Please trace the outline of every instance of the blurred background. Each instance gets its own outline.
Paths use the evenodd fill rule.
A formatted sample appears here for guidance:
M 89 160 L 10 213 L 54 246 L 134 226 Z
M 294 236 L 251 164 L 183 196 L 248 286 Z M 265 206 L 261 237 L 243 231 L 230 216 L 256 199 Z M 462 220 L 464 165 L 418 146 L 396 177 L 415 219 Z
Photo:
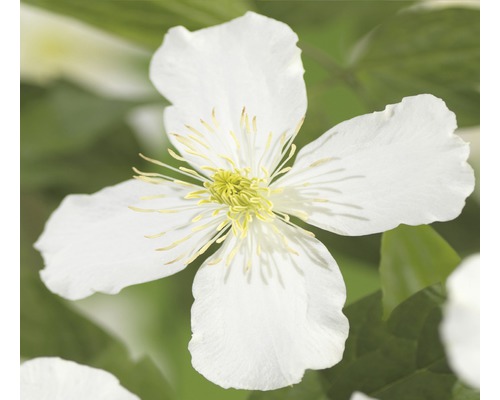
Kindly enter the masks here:
M 121 380 L 130 382 L 131 390 L 140 390 L 142 399 L 246 399 L 252 392 L 222 389 L 203 378 L 192 367 L 187 346 L 190 339 L 191 284 L 199 263 L 169 278 L 128 288 L 116 296 L 96 295 L 82 301 L 68 302 L 48 292 L 39 279 L 38 272 L 43 266 L 41 257 L 32 247 L 50 214 L 69 193 L 90 193 L 130 178 L 133 166 L 151 171 L 139 156 L 139 152 L 175 165 L 165 150 L 168 145 L 162 122 L 162 110 L 169 103 L 156 92 L 148 77 L 149 60 L 169 28 L 178 24 L 194 30 L 224 22 L 252 10 L 287 23 L 299 36 L 309 103 L 306 121 L 295 143 L 300 147 L 315 139 L 335 124 L 358 115 L 380 110 L 406 96 L 429 93 L 442 98 L 457 116 L 460 135 L 472 145 L 470 162 L 476 172 L 477 186 L 460 217 L 450 222 L 433 224 L 435 228 L 461 257 L 479 251 L 479 1 L 332 1 L 170 0 L 128 1 L 30 0 L 21 3 L 21 354 L 25 360 L 37 356 L 55 355 L 112 370 Z M 380 234 L 362 237 L 343 237 L 313 228 L 314 233 L 328 247 L 340 266 L 346 282 L 349 303 L 379 289 Z

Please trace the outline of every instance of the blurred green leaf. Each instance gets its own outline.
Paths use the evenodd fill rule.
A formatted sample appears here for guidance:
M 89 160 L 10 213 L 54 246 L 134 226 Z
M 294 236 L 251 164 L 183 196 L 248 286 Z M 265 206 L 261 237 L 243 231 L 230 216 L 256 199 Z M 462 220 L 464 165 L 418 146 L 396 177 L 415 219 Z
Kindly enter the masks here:
M 351 1 L 329 1 L 263 0 L 256 0 L 256 6 L 259 12 L 289 24 L 298 34 L 300 43 L 314 44 L 316 49 L 330 54 L 336 62 L 342 65 L 346 65 L 352 47 L 359 39 L 381 23 L 389 19 L 401 9 L 411 6 L 416 1 L 408 0 L 381 1 L 377 0 Z M 304 51 L 306 56 L 310 55 L 308 46 Z
M 138 155 L 139 147 L 130 129 L 124 121 L 124 116 L 135 103 L 104 99 L 64 82 L 58 82 L 45 89 L 27 85 L 21 85 L 22 102 L 21 111 L 21 186 L 31 191 L 36 188 L 44 190 L 58 188 L 63 190 L 63 195 L 73 192 L 93 192 L 103 187 L 130 178 L 132 174 L 131 167 L 142 163 Z
M 114 374 L 124 386 L 144 400 L 170 399 L 174 398 L 171 388 L 156 366 L 147 357 L 137 361 L 132 361 L 125 346 L 100 328 L 71 309 L 67 302 L 49 292 L 42 283 L 38 274 L 42 261 L 31 246 L 39 234 L 40 226 L 47 217 L 51 207 L 50 203 L 38 196 L 25 194 L 22 198 L 23 213 L 21 223 L 21 357 L 25 359 L 46 356 L 56 356 L 106 370 Z
M 460 8 L 444 8 L 442 9 L 420 9 L 400 13 L 380 26 L 360 42 L 356 50 L 357 56 L 351 66 L 352 73 L 360 95 L 375 109 L 381 109 L 387 104 L 399 102 L 402 97 L 426 93 L 430 93 L 445 100 L 449 108 L 457 114 L 459 126 L 479 125 L 479 10 Z
M 319 371 L 307 370 L 301 382 L 298 384 L 281 389 L 265 392 L 259 391 L 255 391 L 249 396 L 248 400 L 324 400 L 328 400 L 325 394 L 319 378 Z
M 24 2 L 62 14 L 68 15 L 115 34 L 149 48 L 154 49 L 158 47 L 168 29 L 173 26 L 182 25 L 191 30 L 217 24 L 239 16 L 249 9 L 249 2 L 245 0 L 220 0 L 216 1 L 196 0 L 143 0 L 131 1 L 109 0 L 24 0 Z
M 280 0 L 276 1 L 257 1 L 256 6 L 259 12 L 289 24 L 298 35 L 304 66 L 309 105 L 304 125 L 295 142 L 300 147 L 319 137 L 323 133 L 336 124 L 358 115 L 373 111 L 351 84 L 352 77 L 347 70 L 351 50 L 357 41 L 380 24 L 391 18 L 401 9 L 411 5 L 413 1 L 379 1 L 375 0 L 359 1 L 309 1 Z
M 350 322 L 350 333 L 343 359 L 339 364 L 330 369 L 321 372 L 326 393 L 330 399 L 341 400 L 349 399 L 353 391 L 357 390 L 380 400 L 452 400 L 456 378 L 448 368 L 444 352 L 439 337 L 438 328 L 441 318 L 440 307 L 444 299 L 440 286 L 433 286 L 417 293 L 396 308 L 387 322 L 382 320 L 382 304 L 380 291 L 346 308 L 345 312 Z
M 396 306 L 420 290 L 435 283 L 444 283 L 448 276 L 460 262 L 460 258 L 442 237 L 431 227 L 426 225 L 418 226 L 410 226 L 402 225 L 383 234 L 382 239 L 380 270 L 380 275 L 383 298 L 383 305 L 384 317 L 388 316 Z
M 475 389 L 467 387 L 465 385 L 458 381 L 455 385 L 453 389 L 453 400 L 479 400 L 480 396 L 479 391 Z
M 451 221 L 441 222 L 437 222 L 432 225 L 437 232 L 444 237 L 449 244 L 457 251 L 462 259 L 466 256 L 480 251 L 480 203 L 473 197 L 469 197 L 466 201 L 465 207 L 457 218 Z
M 134 103 L 108 99 L 104 99 L 65 82 L 57 82 L 46 89 L 23 84 L 21 86 L 21 95 L 23 100 L 21 106 L 21 158 L 36 161 L 43 158 L 65 153 L 81 151 L 109 132 L 110 128 L 119 120 L 136 104 Z

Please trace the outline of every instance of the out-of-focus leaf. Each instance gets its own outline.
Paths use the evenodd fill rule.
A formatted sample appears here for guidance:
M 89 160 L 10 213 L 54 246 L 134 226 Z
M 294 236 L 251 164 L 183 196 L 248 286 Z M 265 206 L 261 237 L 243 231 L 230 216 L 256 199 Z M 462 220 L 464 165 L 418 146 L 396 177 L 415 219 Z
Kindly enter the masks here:
M 36 196 L 24 195 L 22 199 L 23 211 L 21 225 L 21 357 L 27 359 L 44 356 L 56 356 L 106 370 L 112 373 L 120 380 L 121 384 L 143 400 L 174 399 L 173 393 L 169 385 L 158 369 L 147 357 L 136 362 L 131 360 L 125 346 L 94 324 L 71 309 L 65 301 L 50 293 L 43 285 L 38 275 L 42 261 L 31 246 L 40 230 L 40 226 L 47 217 L 50 206 Z
M 398 11 L 411 5 L 416 2 L 411 0 L 393 1 L 367 0 L 363 1 L 309 1 L 279 0 L 267 1 L 256 1 L 256 6 L 259 12 L 287 23 L 297 32 L 301 43 L 314 44 L 318 50 L 328 52 L 340 65 L 345 65 L 352 46 L 363 36 L 378 25 L 391 17 Z M 308 49 L 304 49 L 305 55 L 309 55 Z
M 426 287 L 436 283 L 443 284 L 448 276 L 460 262 L 460 258 L 444 239 L 431 227 L 426 225 L 418 226 L 410 226 L 402 225 L 383 234 L 382 240 L 380 270 L 381 286 L 382 287 L 384 316 L 388 316 L 396 306 L 415 293 Z
M 363 39 L 358 48 L 359 55 L 350 67 L 362 97 L 377 109 L 381 109 L 387 104 L 399 102 L 402 97 L 424 93 L 430 93 L 445 100 L 449 108 L 457 114 L 459 126 L 479 125 L 479 10 L 460 8 L 444 8 L 442 9 L 423 9 L 403 12 L 381 25 L 368 37 Z
M 305 400 L 303 399 L 312 400 L 328 400 L 325 394 L 320 380 L 318 371 L 307 370 L 301 382 L 298 384 L 284 388 L 267 392 L 257 391 L 252 392 L 248 399 L 251 400 Z
M 345 312 L 350 322 L 350 333 L 343 359 L 339 364 L 330 369 L 322 371 L 323 385 L 329 399 L 348 400 L 353 392 L 357 390 L 380 400 L 452 400 L 454 389 L 457 379 L 448 367 L 443 349 L 439 339 L 438 328 L 441 318 L 440 307 L 444 299 L 440 286 L 433 286 L 417 293 L 397 307 L 386 322 L 382 320 L 382 304 L 380 292 L 370 296 L 346 308 Z
M 475 389 L 466 386 L 460 382 L 457 382 L 454 387 L 453 390 L 453 400 L 479 400 L 480 396 L 479 391 Z
M 249 2 L 245 0 L 220 0 L 216 1 L 196 0 L 147 0 L 129 1 L 89 0 L 85 1 L 75 0 L 23 0 L 27 3 L 59 13 L 71 16 L 152 49 L 158 47 L 168 29 L 173 26 L 182 25 L 191 30 L 217 24 L 239 16 L 249 9 Z
M 22 85 L 23 103 L 21 107 L 21 186 L 30 190 L 60 188 L 63 195 L 73 192 L 84 193 L 91 193 L 103 187 L 128 179 L 132 176 L 131 166 L 141 166 L 142 161 L 138 155 L 140 150 L 132 132 L 124 120 L 124 116 L 134 104 L 103 99 L 71 85 L 60 82 L 46 89 L 41 89 L 34 86 Z
M 58 82 L 45 90 L 28 85 L 21 85 L 21 93 L 23 100 L 21 106 L 21 154 L 22 160 L 37 161 L 43 158 L 83 150 L 101 137 L 107 134 L 114 125 L 135 105 L 134 103 L 105 99 L 92 94 L 77 87 L 64 82 Z
M 372 111 L 351 85 L 352 76 L 347 69 L 350 53 L 355 43 L 381 23 L 391 18 L 401 9 L 411 5 L 413 1 L 384 1 L 370 0 L 361 2 L 357 1 L 279 1 L 256 1 L 257 11 L 289 24 L 298 35 L 304 66 L 309 105 L 304 125 L 296 140 L 296 144 L 300 147 L 319 137 L 323 133 L 336 124 L 358 115 Z
M 437 222 L 432 225 L 437 232 L 444 237 L 453 248 L 457 250 L 462 258 L 466 256 L 480 251 L 480 205 L 473 197 L 469 197 L 466 202 L 466 204 L 459 217 L 451 221 L 443 222 Z
M 347 295 L 346 304 L 350 304 L 364 297 L 369 294 L 380 289 L 380 281 L 378 271 L 375 264 L 364 262 L 360 258 L 349 256 L 342 252 L 332 250 L 331 253 L 337 262 L 342 273 L 346 285 Z

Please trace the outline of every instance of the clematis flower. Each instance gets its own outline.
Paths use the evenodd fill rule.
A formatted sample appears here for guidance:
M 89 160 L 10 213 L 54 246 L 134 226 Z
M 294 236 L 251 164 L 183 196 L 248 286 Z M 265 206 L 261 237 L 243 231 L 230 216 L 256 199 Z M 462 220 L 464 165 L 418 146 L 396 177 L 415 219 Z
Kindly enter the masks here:
M 440 333 L 450 366 L 460 379 L 468 385 L 475 388 L 480 388 L 480 266 L 480 257 L 478 253 L 465 259 L 448 278 L 446 283 L 448 298 L 443 311 L 443 320 L 440 327 Z
M 137 396 L 120 386 L 118 379 L 109 372 L 55 357 L 41 357 L 24 362 L 21 366 L 21 400 L 105 400 L 140 400 Z
M 69 195 L 51 217 L 35 247 L 42 252 L 46 266 L 40 275 L 50 290 L 69 299 L 79 299 L 95 292 L 116 293 L 126 286 L 165 277 L 181 270 L 212 248 L 216 251 L 205 259 L 193 282 L 192 337 L 189 346 L 193 365 L 203 376 L 223 387 L 269 390 L 300 382 L 305 369 L 329 368 L 341 360 L 349 324 L 342 311 L 346 296 L 343 278 L 335 261 L 322 243 L 298 224 L 295 218 L 342 235 L 364 235 L 391 229 L 402 223 L 413 225 L 453 219 L 458 215 L 473 187 L 473 173 L 466 162 L 469 147 L 453 133 L 456 127 L 455 116 L 441 100 L 429 95 L 409 97 L 387 109 L 341 123 L 299 151 L 292 167 L 286 166 L 297 150 L 293 143 L 303 121 L 307 103 L 302 63 L 295 33 L 285 24 L 251 12 L 230 22 L 194 32 L 178 27 L 170 29 L 151 63 L 151 79 L 159 91 L 173 104 L 165 109 L 166 131 L 177 152 L 169 148 L 170 154 L 185 165 L 175 169 L 159 161 L 145 158 L 169 171 L 174 169 L 186 179 L 136 170 L 136 178 L 90 195 Z

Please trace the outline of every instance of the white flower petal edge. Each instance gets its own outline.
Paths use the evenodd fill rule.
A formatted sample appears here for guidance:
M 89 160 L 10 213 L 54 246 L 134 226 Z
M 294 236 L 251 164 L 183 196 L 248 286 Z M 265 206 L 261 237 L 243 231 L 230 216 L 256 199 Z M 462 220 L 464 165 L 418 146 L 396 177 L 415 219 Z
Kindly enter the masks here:
M 474 186 L 473 169 L 466 163 L 470 146 L 453 133 L 456 128 L 456 117 L 441 100 L 429 94 L 404 98 L 399 104 L 388 105 L 384 111 L 356 117 L 332 128 L 318 139 L 301 149 L 290 172 L 274 183 L 273 187 L 285 187 L 284 192 L 272 200 L 278 209 L 304 219 L 309 223 L 339 234 L 348 235 L 362 235 L 376 233 L 392 229 L 400 224 L 417 225 L 450 220 L 459 215 Z
M 467 257 L 448 278 L 446 283 L 448 298 L 443 311 L 443 319 L 440 329 L 441 336 L 451 368 L 465 383 L 475 388 L 480 388 L 480 258 L 479 254 Z
M 350 400 L 377 400 L 377 399 L 370 397 L 363 393 L 359 392 L 354 392 L 351 397 Z
M 24 362 L 21 366 L 21 400 L 111 400 L 140 400 L 137 396 L 131 393 L 120 385 L 118 379 L 109 372 L 55 357 L 41 357 Z
M 184 189 L 168 182 L 153 184 L 131 180 L 102 190 L 92 195 L 69 195 L 51 216 L 35 246 L 42 254 L 46 267 L 41 272 L 41 278 L 51 291 L 70 300 L 80 299 L 97 292 L 116 293 L 126 286 L 158 279 L 176 273 L 186 266 L 185 261 L 210 239 L 216 226 L 220 223 L 220 218 L 213 218 L 208 225 L 202 219 L 197 225 L 190 221 L 204 209 L 196 205 L 196 201 L 183 199 L 190 188 Z M 202 227 L 197 232 L 191 230 L 197 226 Z
M 233 387 L 241 389 L 270 390 L 301 382 L 305 369 L 320 369 L 330 367 L 341 360 L 348 331 L 348 321 L 341 311 L 345 301 L 345 285 L 337 264 L 324 246 L 317 240 L 283 223 L 276 224 L 286 241 L 273 231 L 269 224 L 257 222 L 252 227 L 248 239 L 239 244 L 235 237 L 228 238 L 221 249 L 201 267 L 194 280 L 193 289 L 195 300 L 192 310 L 192 339 L 189 345 L 193 366 L 208 379 L 225 388 Z M 221 264 L 211 265 L 215 260 L 229 257 L 230 265 Z M 260 245 L 263 252 L 259 258 L 255 250 Z M 231 258 L 234 249 L 238 249 Z
M 255 168 L 260 159 L 269 168 L 280 149 L 279 143 L 284 138 L 291 138 L 306 113 L 307 101 L 300 50 L 296 45 L 298 37 L 286 24 L 248 11 L 245 15 L 223 24 L 191 32 L 182 27 L 176 27 L 169 30 L 162 45 L 153 56 L 150 72 L 151 79 L 157 88 L 173 105 L 166 110 L 165 123 L 170 140 L 193 166 L 198 167 L 211 161 L 218 167 L 226 169 L 233 167 L 219 153 L 236 161 L 244 159 Z M 244 127 L 249 131 L 258 130 L 258 141 L 249 143 Z M 205 158 L 192 154 L 200 152 Z

